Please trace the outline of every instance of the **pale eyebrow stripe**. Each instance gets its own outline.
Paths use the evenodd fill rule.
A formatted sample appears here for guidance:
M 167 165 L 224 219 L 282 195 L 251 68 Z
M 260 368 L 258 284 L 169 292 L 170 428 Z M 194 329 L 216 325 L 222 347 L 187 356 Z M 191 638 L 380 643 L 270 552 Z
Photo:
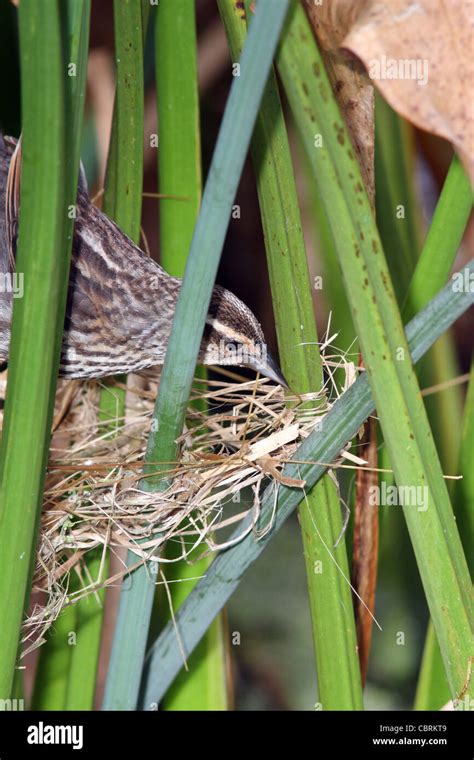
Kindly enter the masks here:
M 222 333 L 227 337 L 233 338 L 236 342 L 242 343 L 251 342 L 250 338 L 224 324 L 218 320 L 211 317 L 206 318 L 206 323 L 218 331 Z

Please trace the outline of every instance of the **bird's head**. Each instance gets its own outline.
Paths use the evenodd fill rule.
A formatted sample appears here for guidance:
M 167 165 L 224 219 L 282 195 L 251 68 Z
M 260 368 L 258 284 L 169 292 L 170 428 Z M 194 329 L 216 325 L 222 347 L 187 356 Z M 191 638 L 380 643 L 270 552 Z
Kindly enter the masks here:
M 242 366 L 250 368 L 275 381 L 284 387 L 289 387 L 278 365 L 269 352 L 260 324 L 250 309 L 239 299 L 229 291 L 217 285 L 213 292 L 206 322 L 200 354 L 200 361 L 204 364 Z

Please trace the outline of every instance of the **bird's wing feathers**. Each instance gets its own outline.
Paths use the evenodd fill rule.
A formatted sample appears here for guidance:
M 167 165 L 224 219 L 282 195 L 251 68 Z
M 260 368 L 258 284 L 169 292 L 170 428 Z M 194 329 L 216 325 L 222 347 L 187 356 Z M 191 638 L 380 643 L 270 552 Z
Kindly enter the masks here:
M 14 271 L 14 264 L 11 253 L 10 236 L 7 232 L 7 206 L 11 207 L 12 200 L 9 196 L 9 178 L 12 155 L 14 154 L 17 142 L 14 138 L 8 137 L 4 137 L 0 132 L 0 272 L 6 273 Z M 12 188 L 10 184 L 10 193 Z
M 0 368 L 3 369 L 8 359 L 13 295 L 7 279 L 12 277 L 14 270 L 14 263 L 11 256 L 11 249 L 9 243 L 9 238 L 6 233 L 6 200 L 8 172 L 12 154 L 15 148 L 16 142 L 13 138 L 5 137 L 0 133 L 0 276 L 2 280 L 0 291 Z
M 7 179 L 5 205 L 5 231 L 8 251 L 7 252 L 10 271 L 14 271 L 15 267 L 15 254 L 19 212 L 20 198 L 21 166 L 22 149 L 21 136 L 17 142 L 13 153 L 10 162 Z
M 170 276 L 126 236 L 112 220 L 90 202 L 85 174 L 82 165 L 79 176 L 76 207 L 77 212 L 74 231 L 61 361 L 61 372 L 70 376 L 97 376 L 101 365 L 105 368 L 108 360 L 110 372 L 115 371 L 115 366 L 134 366 L 134 357 L 142 357 L 137 365 L 149 366 L 152 360 L 162 360 L 181 281 Z M 0 272 L 13 272 L 19 202 L 21 159 L 21 143 L 7 137 L 0 137 Z M 7 358 L 10 332 L 11 306 L 11 293 L 0 298 L 0 360 Z

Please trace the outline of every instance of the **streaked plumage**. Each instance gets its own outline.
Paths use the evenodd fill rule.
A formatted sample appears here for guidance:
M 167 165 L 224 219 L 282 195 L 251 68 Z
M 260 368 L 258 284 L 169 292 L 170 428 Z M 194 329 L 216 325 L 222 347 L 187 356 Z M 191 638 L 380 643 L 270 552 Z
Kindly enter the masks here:
M 163 363 L 181 280 L 170 276 L 152 259 L 144 253 L 101 211 L 90 202 L 84 177 L 82 173 L 77 196 L 77 213 L 74 231 L 65 324 L 60 363 L 60 376 L 72 378 L 94 378 L 117 373 L 136 371 Z M 268 352 L 261 327 L 249 308 L 229 291 L 216 286 L 213 293 L 199 359 L 204 364 L 241 364 L 257 369 L 263 374 L 283 384 L 284 378 Z M 16 244 L 14 239 L 9 243 L 8 229 L 14 238 L 16 229 L 14 189 L 6 191 L 10 163 L 15 150 L 16 140 L 0 136 L 0 273 L 12 272 L 11 252 Z M 13 297 L 4 287 L 0 292 L 0 364 L 7 362 Z

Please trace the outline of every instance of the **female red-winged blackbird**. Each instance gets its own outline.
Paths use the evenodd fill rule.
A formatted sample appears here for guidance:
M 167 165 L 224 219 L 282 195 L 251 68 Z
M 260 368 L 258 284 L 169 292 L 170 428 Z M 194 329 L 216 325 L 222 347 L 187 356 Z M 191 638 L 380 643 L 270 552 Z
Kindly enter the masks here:
M 163 364 L 181 280 L 169 275 L 152 259 L 143 252 L 100 210 L 90 202 L 84 173 L 81 169 L 78 191 L 67 304 L 61 352 L 60 375 L 69 378 L 95 378 L 118 373 L 134 372 L 151 366 Z M 247 366 L 286 386 L 282 373 L 268 351 L 263 333 L 257 319 L 247 306 L 228 290 L 216 285 L 213 292 L 198 360 L 204 364 Z M 16 240 L 21 153 L 15 139 L 0 135 L 0 286 L 0 365 L 7 365 L 13 299 L 14 255 Z

